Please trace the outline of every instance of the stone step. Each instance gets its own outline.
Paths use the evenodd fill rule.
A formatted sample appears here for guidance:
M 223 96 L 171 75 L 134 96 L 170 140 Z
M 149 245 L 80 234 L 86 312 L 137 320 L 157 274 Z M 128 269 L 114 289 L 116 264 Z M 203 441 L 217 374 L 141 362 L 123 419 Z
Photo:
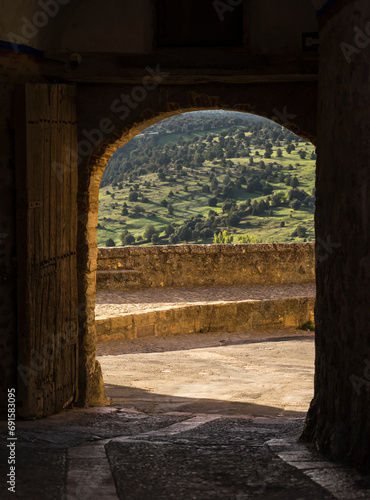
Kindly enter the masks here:
M 97 333 L 99 341 L 131 339 L 153 336 L 161 336 L 222 331 L 229 332 L 255 331 L 267 329 L 276 329 L 297 328 L 310 321 L 314 322 L 314 312 L 315 296 L 295 297 L 271 299 L 234 301 L 195 305 L 175 306 L 168 305 L 168 307 L 135 314 L 126 313 L 115 317 L 100 318 L 96 320 Z
M 135 270 L 97 270 L 97 279 L 96 283 L 97 291 L 102 290 L 137 289 L 143 287 L 143 276 L 141 271 Z

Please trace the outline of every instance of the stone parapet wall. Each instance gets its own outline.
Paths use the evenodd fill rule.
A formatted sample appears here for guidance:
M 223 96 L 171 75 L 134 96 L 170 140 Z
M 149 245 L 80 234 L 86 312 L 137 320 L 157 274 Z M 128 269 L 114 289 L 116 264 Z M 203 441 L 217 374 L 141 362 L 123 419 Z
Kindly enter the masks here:
M 177 335 L 189 333 L 221 332 L 256 332 L 264 329 L 279 330 L 291 328 L 297 329 L 307 322 L 314 322 L 314 311 L 315 297 L 309 297 L 305 298 L 294 297 L 272 300 L 256 300 L 211 304 L 206 304 L 166 309 L 135 314 L 126 314 L 116 317 L 96 320 L 97 336 L 99 341 L 134 339 L 143 337 Z
M 98 249 L 98 261 L 97 290 L 126 288 L 171 287 L 246 285 L 301 284 L 313 283 L 315 279 L 315 251 L 313 243 L 292 243 L 287 244 L 195 245 L 181 245 L 138 247 L 130 246 Z

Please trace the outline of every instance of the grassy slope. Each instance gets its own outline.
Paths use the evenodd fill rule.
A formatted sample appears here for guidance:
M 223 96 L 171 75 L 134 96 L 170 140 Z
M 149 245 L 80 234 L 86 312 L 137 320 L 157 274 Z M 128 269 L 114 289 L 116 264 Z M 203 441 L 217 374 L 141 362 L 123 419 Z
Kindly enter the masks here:
M 206 202 L 211 195 L 202 193 L 201 188 L 197 183 L 206 184 L 209 178 L 211 167 L 216 167 L 216 177 L 221 181 L 225 174 L 225 168 L 214 162 L 206 161 L 202 167 L 193 171 L 187 168 L 188 177 L 183 177 L 171 184 L 167 181 L 160 182 L 156 173 L 151 174 L 141 177 L 140 192 L 146 195 L 150 200 L 148 204 L 137 203 L 146 210 L 145 216 L 138 218 L 132 218 L 121 215 L 123 202 L 127 202 L 130 208 L 133 204 L 128 201 L 130 184 L 124 185 L 122 190 L 111 186 L 106 186 L 100 190 L 99 224 L 104 227 L 98 230 L 98 246 L 104 246 L 107 239 L 112 238 L 117 246 L 121 244 L 120 235 L 125 228 L 136 237 L 142 235 L 147 225 L 151 224 L 161 231 L 170 223 L 181 225 L 185 219 L 200 214 L 207 217 L 210 208 Z M 249 216 L 244 219 L 237 228 L 228 229 L 238 235 L 251 235 L 255 236 L 264 242 L 284 242 L 303 241 L 290 235 L 301 222 L 307 227 L 307 241 L 312 241 L 314 237 L 314 209 L 306 208 L 295 211 L 287 206 L 274 209 L 274 216 Z M 315 161 L 310 159 L 302 160 L 295 150 L 289 155 L 282 144 L 283 158 L 277 158 L 275 146 L 271 159 L 260 158 L 267 164 L 275 161 L 282 165 L 284 174 L 296 175 L 300 182 L 299 188 L 311 194 L 315 183 Z M 193 134 L 182 133 L 165 135 L 160 138 L 160 143 L 176 142 L 180 135 L 186 139 L 196 136 L 207 135 L 206 131 Z M 256 193 L 252 194 L 244 190 L 238 190 L 235 200 L 239 203 L 249 198 L 254 199 L 267 198 Z M 291 188 L 283 183 L 271 182 L 275 192 L 282 191 L 288 193 Z M 173 204 L 175 210 L 173 216 L 169 215 L 167 209 L 159 204 L 165 198 Z M 307 150 L 309 159 L 314 147 L 308 143 L 300 142 L 297 148 Z M 231 158 L 234 164 L 249 165 L 249 158 Z M 148 189 L 142 186 L 145 180 L 152 182 L 152 187 Z M 218 207 L 212 209 L 221 214 L 221 202 Z M 105 193 L 108 190 L 115 195 L 115 199 Z M 251 147 L 251 156 L 255 156 L 256 149 Z M 171 199 L 168 195 L 171 189 L 175 196 Z M 294 171 L 288 169 L 289 164 L 294 165 Z M 213 243 L 212 238 L 201 243 Z M 285 227 L 280 227 L 281 221 L 285 221 Z M 237 167 L 232 167 L 230 171 L 235 172 Z M 259 153 L 263 154 L 263 149 L 258 149 Z M 186 184 L 188 188 L 188 193 L 184 189 Z M 246 227 L 249 222 L 252 227 Z

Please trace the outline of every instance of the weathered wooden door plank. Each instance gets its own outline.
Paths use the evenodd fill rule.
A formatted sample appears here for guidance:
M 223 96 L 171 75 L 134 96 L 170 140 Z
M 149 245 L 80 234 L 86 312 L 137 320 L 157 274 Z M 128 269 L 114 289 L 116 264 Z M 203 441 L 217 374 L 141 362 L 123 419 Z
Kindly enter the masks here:
M 74 150 L 77 146 L 77 132 L 75 114 L 75 90 L 73 86 L 27 84 L 19 93 L 17 117 L 17 146 L 21 151 L 17 157 L 18 241 L 25 244 L 18 244 L 19 276 L 18 282 L 19 326 L 19 365 L 24 370 L 19 375 L 19 392 L 21 403 L 19 414 L 24 417 L 41 417 L 58 411 L 77 397 L 78 356 L 77 321 L 77 269 L 76 265 L 77 237 L 77 169 Z

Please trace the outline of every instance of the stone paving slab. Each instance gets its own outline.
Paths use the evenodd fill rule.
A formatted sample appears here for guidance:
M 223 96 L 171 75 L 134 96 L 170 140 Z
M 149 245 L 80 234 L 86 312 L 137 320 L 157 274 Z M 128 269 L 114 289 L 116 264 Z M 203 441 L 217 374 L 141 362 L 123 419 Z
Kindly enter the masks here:
M 334 466 L 316 452 L 297 442 L 305 418 L 275 418 L 227 417 L 223 415 L 167 413 L 159 415 L 124 409 L 118 404 L 112 407 L 66 410 L 50 418 L 37 421 L 17 422 L 17 455 L 16 494 L 8 493 L 2 486 L 1 499 L 52 500 L 192 500 L 351 500 L 369 498 L 370 476 L 361 475 L 354 470 L 338 464 Z M 0 456 L 0 471 L 2 479 L 6 473 L 6 451 L 2 446 Z M 0 427 L 2 442 L 6 435 L 6 427 L 2 422 Z M 49 439 L 51 433 L 55 435 L 54 441 Z M 42 439 L 47 432 L 47 440 Z
M 337 500 L 357 500 L 370 498 L 370 478 L 360 474 L 338 463 L 330 462 L 316 452 L 308 451 L 306 446 L 291 439 L 273 439 L 266 442 L 267 446 L 276 453 L 279 457 L 290 465 L 300 470 L 308 477 L 331 493 Z
M 99 342 L 97 353 L 103 371 L 108 397 L 141 410 L 164 412 L 172 410 L 196 413 L 202 412 L 227 414 L 272 415 L 305 415 L 313 396 L 314 364 L 314 333 L 294 330 L 286 331 L 271 330 L 262 332 L 227 333 L 222 332 L 180 335 L 164 338 L 158 337 L 128 341 Z
M 145 312 L 164 310 L 188 306 L 234 302 L 235 303 L 250 300 L 268 300 L 290 298 L 315 297 L 315 284 L 302 285 L 297 284 L 293 285 L 230 286 L 218 287 L 207 287 L 149 288 L 136 291 L 98 291 L 96 295 L 96 320 L 131 314 L 138 314 Z
M 271 420 L 268 425 L 264 424 L 263 432 L 257 432 L 258 424 L 253 425 L 253 420 L 227 419 L 221 417 L 210 422 L 205 422 L 190 430 L 184 429 L 173 435 L 172 426 L 166 436 L 165 428 L 151 439 L 146 436 L 138 436 L 133 440 L 128 441 L 116 440 L 108 444 L 107 449 L 119 493 L 124 492 L 119 498 L 127 500 L 198 499 L 204 500 L 223 499 L 247 500 L 252 499 L 299 500 L 327 500 L 335 498 L 328 492 L 282 461 L 264 445 L 265 435 L 271 436 L 283 430 L 289 434 L 295 433 L 298 428 L 297 421 L 283 422 Z M 249 426 L 253 427 L 254 442 L 245 440 L 244 432 Z

